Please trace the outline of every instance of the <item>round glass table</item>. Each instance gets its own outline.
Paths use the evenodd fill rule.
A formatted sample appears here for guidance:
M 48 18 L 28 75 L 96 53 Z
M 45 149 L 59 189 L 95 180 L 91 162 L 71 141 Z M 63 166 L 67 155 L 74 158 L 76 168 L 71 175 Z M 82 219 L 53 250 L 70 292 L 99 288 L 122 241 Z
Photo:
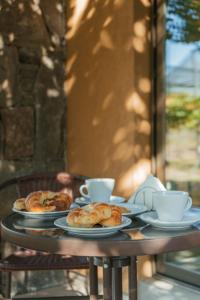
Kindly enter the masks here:
M 153 255 L 175 251 L 190 249 L 200 246 L 200 231 L 197 224 L 188 228 L 180 230 L 164 230 L 161 228 L 155 228 L 141 221 L 138 217 L 134 217 L 131 224 L 127 227 L 109 236 L 97 238 L 82 237 L 70 235 L 67 231 L 56 227 L 53 220 L 31 219 L 17 213 L 13 213 L 2 220 L 1 225 L 2 237 L 4 240 L 25 248 L 53 253 L 76 256 L 87 256 L 90 260 L 91 273 L 90 278 L 95 275 L 94 268 L 100 265 L 103 269 L 103 300 L 122 300 L 122 267 L 128 267 L 129 281 L 129 300 L 137 300 L 137 256 L 148 255 Z M 98 299 L 98 287 L 90 292 L 90 300 Z M 200 209 L 196 209 L 199 214 Z

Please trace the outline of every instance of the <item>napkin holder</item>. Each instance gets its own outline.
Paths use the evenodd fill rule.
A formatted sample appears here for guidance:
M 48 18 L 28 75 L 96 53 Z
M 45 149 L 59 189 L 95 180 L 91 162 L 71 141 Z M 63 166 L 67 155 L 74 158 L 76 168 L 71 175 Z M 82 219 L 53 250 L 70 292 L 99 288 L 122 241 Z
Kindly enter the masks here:
M 137 204 L 146 206 L 148 210 L 154 210 L 152 198 L 152 193 L 156 191 L 165 191 L 166 189 L 159 179 L 151 174 L 146 179 L 138 188 L 128 200 L 129 203 Z

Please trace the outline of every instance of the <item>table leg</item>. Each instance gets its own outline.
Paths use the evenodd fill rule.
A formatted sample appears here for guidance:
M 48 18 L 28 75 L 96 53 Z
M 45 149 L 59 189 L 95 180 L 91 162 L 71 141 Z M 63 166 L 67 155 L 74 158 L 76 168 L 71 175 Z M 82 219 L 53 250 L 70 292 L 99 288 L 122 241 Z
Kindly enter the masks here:
M 113 296 L 112 300 L 122 300 L 122 268 L 120 267 L 118 268 L 113 268 L 112 271 L 112 290 Z
M 103 290 L 104 300 L 113 300 L 112 297 L 112 268 L 111 263 L 109 258 L 105 257 L 104 259 L 103 257 Z
M 131 256 L 133 257 L 130 257 L 130 264 L 128 270 L 129 268 L 129 300 L 137 300 L 137 260 L 135 256 Z
M 98 298 L 98 281 L 97 266 L 94 265 L 94 259 L 95 258 L 91 257 L 89 259 L 89 272 L 90 288 L 90 300 L 97 300 Z
M 123 298 L 122 281 L 122 268 L 126 266 L 128 266 L 129 270 L 129 299 L 132 300 L 137 300 L 137 278 L 136 273 L 137 275 L 136 262 L 136 257 L 94 257 L 94 264 L 97 266 L 103 267 L 103 290 L 104 300 L 122 300 Z

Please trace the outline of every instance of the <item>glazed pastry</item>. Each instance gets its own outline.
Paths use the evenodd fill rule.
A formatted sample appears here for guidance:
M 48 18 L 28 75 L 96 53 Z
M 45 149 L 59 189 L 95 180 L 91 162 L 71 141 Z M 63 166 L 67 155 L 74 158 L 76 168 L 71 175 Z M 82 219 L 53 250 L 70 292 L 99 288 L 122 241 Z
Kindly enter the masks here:
M 69 194 L 57 192 L 47 191 L 37 191 L 31 193 L 26 197 L 25 204 L 26 210 L 30 212 L 45 212 L 58 211 L 68 210 L 72 202 L 72 198 Z
M 96 203 L 92 203 L 81 208 L 78 208 L 74 209 L 67 215 L 66 220 L 69 226 L 76 227 L 82 227 L 89 228 L 93 227 L 98 224 L 102 226 L 109 227 L 115 226 L 121 224 L 122 220 L 122 214 L 121 207 L 116 206 L 98 202 Z

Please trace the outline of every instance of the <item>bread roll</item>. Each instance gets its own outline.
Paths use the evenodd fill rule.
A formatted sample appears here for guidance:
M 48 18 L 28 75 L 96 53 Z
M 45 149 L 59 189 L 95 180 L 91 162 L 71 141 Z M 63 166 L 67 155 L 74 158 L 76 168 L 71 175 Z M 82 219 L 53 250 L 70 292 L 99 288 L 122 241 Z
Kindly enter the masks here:
M 14 208 L 18 210 L 25 210 L 26 209 L 25 204 L 25 198 L 19 198 L 18 200 L 17 198 L 13 205 Z

